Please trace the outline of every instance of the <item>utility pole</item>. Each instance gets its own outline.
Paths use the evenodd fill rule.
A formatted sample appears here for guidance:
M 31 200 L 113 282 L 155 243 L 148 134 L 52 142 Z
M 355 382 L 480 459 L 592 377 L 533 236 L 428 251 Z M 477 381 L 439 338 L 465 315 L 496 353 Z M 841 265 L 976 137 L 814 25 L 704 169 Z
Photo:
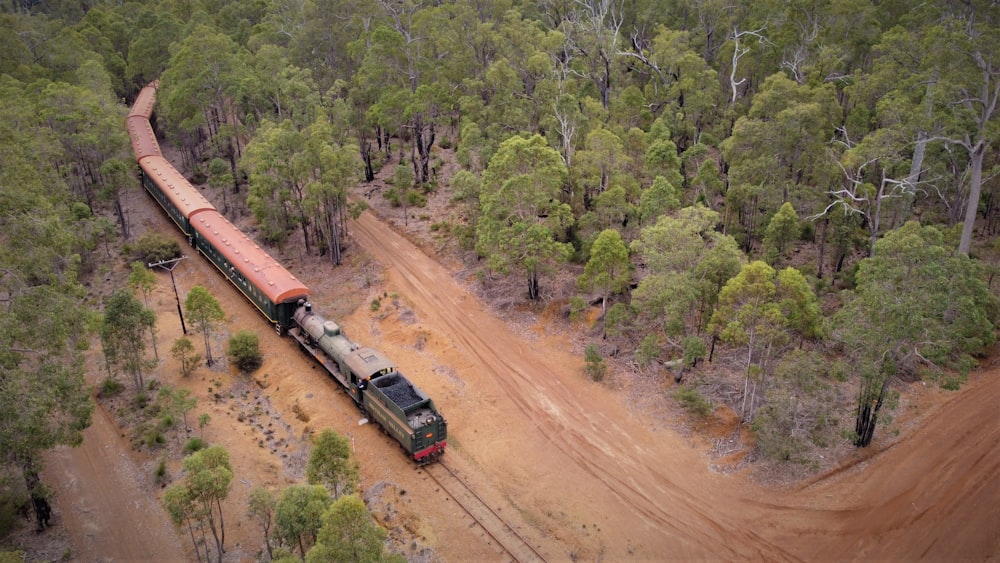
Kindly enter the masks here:
M 158 267 L 167 271 L 170 275 L 176 300 L 178 313 L 182 327 L 183 334 L 186 335 L 187 333 L 183 315 L 182 308 L 173 272 L 178 263 L 186 257 L 182 255 L 178 258 L 166 260 L 155 263 L 147 263 L 147 267 L 150 268 Z

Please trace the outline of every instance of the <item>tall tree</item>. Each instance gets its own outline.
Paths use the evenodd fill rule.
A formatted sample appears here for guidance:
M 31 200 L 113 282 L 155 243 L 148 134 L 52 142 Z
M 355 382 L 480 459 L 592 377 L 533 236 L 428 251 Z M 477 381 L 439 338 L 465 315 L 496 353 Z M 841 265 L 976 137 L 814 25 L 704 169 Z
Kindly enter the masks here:
M 225 319 L 225 315 L 218 301 L 202 286 L 196 285 L 190 291 L 185 300 L 185 312 L 198 331 L 202 332 L 206 349 L 206 362 L 210 367 L 214 362 L 211 349 L 211 335 L 218 323 Z
M 483 175 L 482 190 L 480 198 L 483 214 L 477 225 L 477 252 L 486 257 L 491 270 L 505 272 L 518 268 L 527 278 L 529 299 L 540 299 L 540 276 L 553 262 L 566 260 L 571 252 L 571 244 L 560 241 L 572 221 L 572 214 L 568 205 L 560 202 L 560 195 L 567 178 L 567 171 L 558 152 L 548 146 L 541 136 L 535 135 L 529 138 L 513 137 L 501 144 Z
M 813 312 L 814 316 L 809 323 L 804 319 L 800 321 L 802 327 L 811 327 L 818 317 L 818 306 L 810 308 L 809 304 L 816 299 L 795 269 L 787 269 L 783 273 L 787 278 L 780 285 L 786 297 L 779 295 L 778 276 L 773 268 L 761 261 L 754 261 L 743 267 L 740 273 L 726 283 L 719 296 L 719 303 L 711 319 L 709 330 L 723 341 L 746 348 L 746 367 L 740 412 L 742 420 L 750 420 L 754 417 L 758 404 L 757 392 L 770 369 L 768 363 L 790 336 L 788 330 L 790 321 L 785 312 Z M 800 306 L 783 308 L 781 304 L 786 298 L 795 303 L 806 301 Z
M 39 494 L 41 452 L 60 444 L 78 445 L 83 441 L 82 431 L 90 425 L 93 406 L 85 379 L 84 351 L 100 320 L 86 307 L 86 293 L 79 280 L 84 246 L 82 216 L 74 213 L 69 188 L 55 165 L 63 161 L 63 147 L 48 129 L 38 125 L 28 89 L 9 76 L 0 77 L 0 258 L 0 384 L 0 462 L 20 470 L 30 494 Z M 35 503 L 36 514 L 45 504 Z
M 969 254 L 982 191 L 984 160 L 995 144 L 1000 101 L 1000 15 L 994 3 L 982 0 L 961 3 L 946 3 L 944 17 L 939 26 L 928 31 L 934 41 L 926 51 L 931 63 L 932 74 L 940 77 L 935 100 L 942 105 L 944 130 L 942 136 L 948 144 L 961 147 L 968 154 L 968 195 L 959 252 Z
M 578 279 L 578 286 L 587 291 L 597 288 L 601 291 L 602 307 L 602 313 L 606 312 L 608 297 L 623 290 L 631 279 L 628 249 L 617 230 L 607 229 L 600 233 L 591 248 L 590 259 L 586 264 L 584 272 Z
M 834 338 L 840 343 L 860 381 L 855 429 L 855 446 L 864 447 L 871 443 L 877 423 L 887 400 L 892 396 L 891 383 L 898 375 L 911 374 L 921 368 L 939 371 L 947 367 L 959 367 L 970 354 L 981 353 L 994 343 L 998 304 L 981 279 L 978 264 L 946 245 L 942 233 L 935 228 L 911 222 L 890 233 L 876 244 L 874 256 L 861 261 L 856 278 L 857 288 L 834 318 Z
M 263 529 L 265 544 L 269 558 L 273 558 L 273 554 L 271 542 L 272 529 L 274 525 L 275 512 L 277 503 L 277 497 L 270 491 L 263 488 L 256 488 L 251 491 L 248 501 L 247 515 L 258 522 Z
M 370 563 L 393 562 L 401 562 L 405 558 L 387 553 L 384 542 L 386 535 L 385 530 L 376 524 L 361 499 L 354 495 L 349 495 L 336 500 L 323 515 L 316 543 L 307 553 L 305 559 L 307 563 L 320 563 L 330 561 L 350 561 Z
M 119 290 L 112 295 L 106 305 L 104 317 L 101 327 L 101 338 L 107 363 L 111 366 L 121 370 L 131 376 L 138 392 L 143 388 L 143 372 L 150 362 L 145 358 L 146 348 L 146 334 L 156 323 L 155 313 L 142 305 L 128 290 Z
M 332 502 L 327 488 L 322 485 L 293 485 L 283 490 L 275 510 L 275 523 L 277 533 L 282 540 L 284 544 L 299 550 L 300 556 L 304 557 L 307 552 L 314 544 L 322 524 L 322 517 Z
M 149 294 L 155 289 L 157 282 L 156 277 L 152 270 L 140 261 L 136 261 L 132 263 L 128 279 L 128 285 L 134 291 L 138 291 L 142 294 L 145 307 L 149 309 L 148 300 Z M 155 324 L 150 327 L 150 334 L 155 360 L 159 360 L 156 342 Z
M 185 474 L 184 480 L 169 487 L 165 494 L 165 500 L 170 514 L 176 524 L 187 523 L 197 550 L 198 544 L 193 535 L 194 527 L 206 526 L 211 533 L 216 549 L 216 562 L 221 563 L 225 549 L 225 533 L 222 501 L 226 499 L 230 491 L 233 475 L 228 452 L 221 446 L 211 446 L 188 456 L 182 461 Z M 206 562 L 209 558 L 208 543 L 205 543 Z
M 826 145 L 833 131 L 833 121 L 836 115 L 836 102 L 831 87 L 801 86 L 780 74 L 769 76 L 755 97 L 749 114 L 736 120 L 731 137 L 722 142 L 722 150 L 729 164 L 729 188 L 726 196 L 727 228 L 742 230 L 745 236 L 743 247 L 748 252 L 761 233 L 761 210 L 775 209 L 785 202 L 792 202 L 796 209 L 819 211 L 825 199 L 825 190 L 815 188 L 829 186 L 835 176 L 835 167 L 828 155 Z
M 676 214 L 661 216 L 655 224 L 643 228 L 640 238 L 632 243 L 632 249 L 646 266 L 647 272 L 633 292 L 632 303 L 637 312 L 637 324 L 642 331 L 654 335 L 649 342 L 657 342 L 657 356 L 660 349 L 672 353 L 682 353 L 684 349 L 683 338 L 701 334 L 713 313 L 719 294 L 725 282 L 737 274 L 745 260 L 734 239 L 715 230 L 720 214 L 701 206 L 680 209 Z
M 331 429 L 325 429 L 313 438 L 313 446 L 306 468 L 307 479 L 310 484 L 326 486 L 337 500 L 343 494 L 350 494 L 358 485 L 358 467 L 356 462 L 351 458 L 349 441 Z

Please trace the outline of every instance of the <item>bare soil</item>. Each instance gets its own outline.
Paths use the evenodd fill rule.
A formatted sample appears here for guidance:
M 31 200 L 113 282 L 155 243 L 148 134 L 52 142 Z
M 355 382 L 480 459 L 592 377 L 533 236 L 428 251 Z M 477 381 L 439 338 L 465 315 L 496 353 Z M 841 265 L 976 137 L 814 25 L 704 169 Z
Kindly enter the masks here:
M 436 253 L 451 243 L 433 234 L 417 209 L 404 226 L 399 210 L 382 212 L 394 225 L 368 212 L 349 225 L 352 243 L 345 266 L 336 268 L 296 252 L 271 252 L 312 289 L 315 308 L 338 321 L 353 340 L 382 350 L 432 398 L 449 421 L 450 438 L 445 460 L 549 560 L 640 561 L 675 559 L 778 560 L 849 559 L 997 560 L 1000 550 L 1000 371 L 992 364 L 973 374 L 959 393 L 913 384 L 898 420 L 899 435 L 878 431 L 872 447 L 850 453 L 822 474 L 783 487 L 765 486 L 746 469 L 719 471 L 720 455 L 745 455 L 745 443 L 726 450 L 725 442 L 741 435 L 735 418 L 723 408 L 702 433 L 687 435 L 676 430 L 678 414 L 654 384 L 640 397 L 621 376 L 601 385 L 585 378 L 578 344 L 554 307 L 511 315 L 480 299 L 477 281 L 458 262 Z M 251 561 L 262 549 L 262 530 L 244 515 L 251 487 L 279 488 L 302 480 L 309 435 L 328 426 L 349 437 L 362 469 L 362 487 L 375 514 L 390 531 L 394 549 L 413 561 L 497 561 L 505 558 L 450 498 L 409 462 L 396 445 L 374 425 L 360 423 L 362 415 L 342 391 L 287 340 L 268 330 L 259 316 L 208 264 L 189 250 L 174 274 L 182 298 L 197 283 L 210 289 L 227 313 L 226 328 L 214 337 L 215 356 L 221 357 L 228 335 L 244 327 L 258 330 L 266 363 L 251 377 L 239 374 L 223 362 L 182 379 L 168 349 L 182 333 L 169 276 L 162 274 L 150 304 L 158 314 L 160 364 L 151 376 L 163 384 L 188 387 L 200 399 L 188 421 L 209 413 L 211 424 L 191 432 L 230 450 L 235 476 L 232 492 L 225 504 L 228 561 Z M 180 452 L 148 449 L 99 410 L 82 447 L 57 449 L 48 456 L 44 478 L 56 490 L 55 528 L 27 539 L 33 559 L 57 559 L 67 547 L 76 561 L 193 560 L 185 531 L 173 527 L 158 501 L 163 490 L 152 479 L 157 462 L 166 455 L 171 479 L 180 478 Z M 130 203 L 135 229 L 175 232 L 144 194 L 134 194 Z M 106 292 L 122 281 L 123 269 L 94 280 L 96 293 Z M 94 384 L 104 376 L 96 363 L 91 377 Z M 63 534 L 63 548 L 44 545 Z M 201 335 L 189 335 L 203 354 Z M 447 212 L 447 202 L 438 200 L 438 214 Z

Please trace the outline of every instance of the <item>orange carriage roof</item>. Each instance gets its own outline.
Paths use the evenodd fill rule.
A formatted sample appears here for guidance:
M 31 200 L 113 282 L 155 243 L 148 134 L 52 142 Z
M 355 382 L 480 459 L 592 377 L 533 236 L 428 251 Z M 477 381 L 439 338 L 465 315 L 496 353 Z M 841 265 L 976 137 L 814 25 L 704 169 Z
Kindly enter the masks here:
M 181 212 L 184 217 L 190 219 L 199 212 L 216 209 L 187 179 L 174 168 L 171 163 L 161 156 L 147 156 L 139 162 L 141 168 Z
M 130 110 L 128 117 L 140 116 L 144 117 L 148 120 L 151 116 L 156 100 L 156 90 L 158 87 L 158 81 L 154 81 L 142 89 L 137 97 Z
M 141 161 L 144 157 L 151 156 L 162 156 L 161 151 L 152 128 L 148 119 L 143 116 L 136 115 L 127 118 L 127 128 L 135 156 L 137 161 Z
M 216 210 L 199 213 L 193 222 L 195 230 L 224 256 L 227 261 L 274 303 L 283 303 L 305 298 L 309 295 L 309 289 L 246 235 Z

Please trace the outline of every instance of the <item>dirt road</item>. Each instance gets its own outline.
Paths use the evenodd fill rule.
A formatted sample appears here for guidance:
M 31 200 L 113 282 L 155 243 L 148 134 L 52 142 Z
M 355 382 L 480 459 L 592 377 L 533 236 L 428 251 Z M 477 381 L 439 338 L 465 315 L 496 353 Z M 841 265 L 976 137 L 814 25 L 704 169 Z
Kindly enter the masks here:
M 450 422 L 450 448 L 445 458 L 550 561 L 701 559 L 750 560 L 805 560 L 835 558 L 996 559 L 1000 554 L 1000 374 L 995 369 L 974 375 L 964 390 L 920 416 L 916 430 L 887 449 L 878 439 L 842 470 L 791 491 L 767 489 L 751 483 L 745 475 L 712 473 L 706 458 L 683 437 L 656 424 L 628 405 L 625 395 L 588 381 L 581 373 L 583 363 L 562 338 L 531 327 L 512 327 L 502 322 L 434 260 L 367 213 L 349 226 L 355 240 L 386 267 L 386 278 L 368 289 L 326 280 L 327 273 L 288 256 L 285 262 L 307 282 L 324 312 L 347 295 L 357 303 L 383 297 L 380 310 L 362 306 L 339 320 L 353 340 L 384 350 L 434 400 Z M 242 516 L 250 484 L 280 487 L 302 476 L 289 468 L 299 446 L 295 438 L 329 426 L 350 437 L 362 464 L 364 485 L 391 481 L 399 489 L 397 518 L 443 561 L 498 560 L 501 555 L 459 514 L 453 503 L 407 462 L 395 445 L 370 425 L 358 427 L 358 413 L 332 382 L 322 379 L 290 342 L 261 329 L 268 410 L 267 417 L 237 419 L 253 410 L 233 399 L 208 402 L 212 389 L 237 389 L 240 379 L 227 373 L 203 370 L 184 383 L 197 393 L 213 417 L 205 438 L 229 449 L 238 479 L 226 508 L 234 526 L 229 561 L 249 557 L 261 546 L 259 532 Z M 135 492 L 134 480 L 149 479 L 131 466 L 123 441 L 99 412 L 81 450 L 57 450 L 49 459 L 46 478 L 55 481 L 61 513 L 72 529 L 77 560 L 178 560 L 184 557 L 176 532 L 151 496 Z M 176 272 L 183 293 L 196 283 L 206 285 L 221 301 L 232 329 L 258 326 L 260 318 L 207 264 L 195 257 Z M 175 308 L 169 281 L 160 280 L 161 351 L 179 334 L 167 321 Z M 161 215 L 152 228 L 169 230 Z M 267 443 L 268 431 L 282 440 Z
M 440 350 L 453 349 L 466 385 L 475 388 L 470 400 L 447 402 L 443 407 L 452 419 L 452 437 L 471 464 L 487 473 L 519 512 L 527 512 L 543 532 L 568 541 L 579 553 L 549 551 L 555 559 L 569 555 L 609 559 L 710 558 L 771 560 L 828 557 L 877 557 L 990 558 L 1000 553 L 1000 373 L 979 373 L 967 388 L 929 416 L 918 433 L 881 453 L 877 443 L 855 464 L 800 491 L 772 492 L 746 483 L 744 477 L 709 474 L 705 461 L 672 431 L 656 432 L 621 403 L 622 398 L 586 381 L 580 375 L 581 360 L 567 353 L 565 344 L 547 340 L 543 334 L 532 342 L 514 334 L 455 282 L 448 271 L 366 213 L 352 227 L 352 233 L 363 246 L 390 268 L 389 283 L 413 308 Z
M 59 447 L 47 454 L 44 475 L 46 482 L 54 484 L 57 491 L 55 509 L 74 539 L 72 553 L 74 560 L 91 562 L 132 561 L 182 561 L 186 559 L 185 551 L 163 507 L 156 496 L 150 495 L 148 488 L 149 476 L 143 474 L 131 457 L 131 453 L 121 438 L 117 426 L 101 408 L 94 410 L 92 425 L 84 433 L 84 445 L 77 448 Z

